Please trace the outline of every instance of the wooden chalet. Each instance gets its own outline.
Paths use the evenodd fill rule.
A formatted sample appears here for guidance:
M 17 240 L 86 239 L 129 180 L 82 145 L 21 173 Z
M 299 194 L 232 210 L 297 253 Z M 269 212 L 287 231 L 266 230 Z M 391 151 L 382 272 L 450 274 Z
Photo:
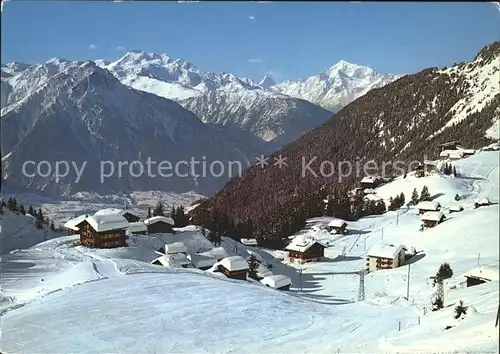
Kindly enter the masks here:
M 417 206 L 418 211 L 419 209 L 419 214 L 422 215 L 426 212 L 433 211 L 439 211 L 441 210 L 441 206 L 439 202 L 433 201 L 421 201 Z
M 343 220 L 339 219 L 335 219 L 335 220 L 330 221 L 327 226 L 328 231 L 335 234 L 344 234 L 346 233 L 346 229 L 348 224 Z
M 423 228 L 432 228 L 443 222 L 446 218 L 444 214 L 442 212 L 438 211 L 428 211 L 421 215 L 422 225 Z
M 419 178 L 424 177 L 424 165 L 423 163 L 419 163 L 415 168 L 414 170 L 415 174 L 415 177 Z
M 74 218 L 67 221 L 63 226 L 68 232 L 71 235 L 79 234 L 79 228 L 76 226 L 84 220 L 89 216 L 88 214 L 84 214 Z
M 367 271 L 372 272 L 378 270 L 385 269 L 389 269 L 396 268 L 403 265 L 405 260 L 405 247 L 402 245 L 397 245 L 386 243 L 380 242 L 372 247 L 367 254 L 366 263 L 366 267 Z
M 265 285 L 272 288 L 279 290 L 289 290 L 292 282 L 290 278 L 284 275 L 270 275 L 261 279 L 260 282 Z
M 173 233 L 174 220 L 172 218 L 163 216 L 154 216 L 150 218 L 143 221 L 146 226 L 148 234 L 163 233 Z
M 324 259 L 324 251 L 326 246 L 312 238 L 299 235 L 293 239 L 291 243 L 284 249 L 288 251 L 288 259 L 292 262 L 296 262 L 301 264 L 306 262 L 317 261 Z
M 449 142 L 448 142 L 438 145 L 441 149 L 441 151 L 448 150 L 457 150 L 460 145 L 460 141 L 451 141 Z
M 218 264 L 218 271 L 224 274 L 226 277 L 234 279 L 246 280 L 247 277 L 248 265 L 247 261 L 241 256 L 233 256 L 231 257 L 227 257 L 221 260 Z
M 94 215 L 104 215 L 117 214 L 122 216 L 130 223 L 134 223 L 139 221 L 140 217 L 128 210 L 119 209 L 115 208 L 106 208 L 108 209 L 103 209 L 96 212 Z
M 473 155 L 475 155 L 476 151 L 477 150 L 471 149 L 462 149 L 461 151 L 464 158 L 469 157 Z
M 445 160 L 455 161 L 458 160 L 462 159 L 464 156 L 463 150 L 445 150 L 440 153 L 440 159 L 444 161 Z
M 75 226 L 78 227 L 80 235 L 80 241 L 82 245 L 93 248 L 105 248 L 126 247 L 127 245 L 126 241 L 127 237 L 125 233 L 129 225 L 128 221 L 123 216 L 116 214 L 108 214 L 106 215 L 96 215 L 88 217 Z
M 473 269 L 469 273 L 465 274 L 467 287 L 478 285 L 484 283 L 491 281 L 499 281 L 499 270 L 498 266 L 484 265 Z
M 361 187 L 361 188 L 366 189 L 372 189 L 377 187 L 384 183 L 384 179 L 382 177 L 378 176 L 366 176 L 360 181 Z

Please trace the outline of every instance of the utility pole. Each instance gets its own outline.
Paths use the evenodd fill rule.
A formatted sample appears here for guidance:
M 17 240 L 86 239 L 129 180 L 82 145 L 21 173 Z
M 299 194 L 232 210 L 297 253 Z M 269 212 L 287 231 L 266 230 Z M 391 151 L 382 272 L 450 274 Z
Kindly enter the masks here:
M 478 253 L 478 257 L 477 264 L 479 267 L 480 263 L 480 253 Z
M 382 225 L 381 232 L 381 239 L 383 239 L 383 227 Z
M 303 268 L 299 269 L 299 287 L 301 293 L 303 289 L 302 288 L 302 269 Z
M 495 326 L 496 328 L 499 324 L 500 316 L 500 305 L 499 305 L 497 310 L 497 314 Z
M 411 264 L 408 264 L 408 268 L 407 283 L 407 294 L 406 296 L 408 302 L 409 300 L 409 292 L 410 276 L 410 268 Z
M 366 242 L 367 236 L 365 236 L 364 239 L 364 251 L 366 251 Z
M 400 224 L 399 223 L 399 209 L 397 209 L 397 224 L 396 225 Z

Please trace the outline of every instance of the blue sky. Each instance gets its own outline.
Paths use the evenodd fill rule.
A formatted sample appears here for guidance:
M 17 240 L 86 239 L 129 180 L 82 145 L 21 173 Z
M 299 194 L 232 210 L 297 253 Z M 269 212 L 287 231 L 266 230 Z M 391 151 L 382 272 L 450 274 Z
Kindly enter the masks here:
M 307 2 L 287 3 L 232 2 L 188 3 L 166 2 L 74 2 L 24 1 L 12 0 L 4 4 L 2 15 L 2 63 L 13 61 L 35 63 L 58 57 L 73 60 L 101 59 L 116 60 L 129 50 L 165 53 L 174 58 L 184 58 L 205 71 L 225 71 L 257 80 L 270 71 L 277 80 L 304 78 L 323 71 L 342 59 L 355 63 L 370 66 L 378 71 L 392 73 L 414 73 L 431 66 L 447 66 L 457 62 L 471 59 L 484 45 L 500 39 L 500 11 L 491 3 L 362 3 Z

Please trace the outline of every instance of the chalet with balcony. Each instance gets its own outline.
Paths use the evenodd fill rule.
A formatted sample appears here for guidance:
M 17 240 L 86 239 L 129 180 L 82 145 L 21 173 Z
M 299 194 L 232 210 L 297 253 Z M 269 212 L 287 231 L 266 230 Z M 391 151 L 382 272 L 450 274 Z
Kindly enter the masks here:
M 123 216 L 126 220 L 130 223 L 138 222 L 140 219 L 140 217 L 128 210 L 119 209 L 115 208 L 107 208 L 98 211 L 93 215 L 111 215 L 115 214 Z
M 161 216 L 154 216 L 143 221 L 146 226 L 148 234 L 165 233 L 173 233 L 173 227 L 175 224 L 173 219 L 169 217 Z
M 402 245 L 396 245 L 382 242 L 375 245 L 371 248 L 367 254 L 366 263 L 366 267 L 367 271 L 372 272 L 377 270 L 388 269 L 396 268 L 403 265 L 405 260 L 405 247 Z
M 289 261 L 294 262 L 301 264 L 306 263 L 304 262 L 320 261 L 325 258 L 324 251 L 326 247 L 325 245 L 310 237 L 299 235 L 293 239 L 291 243 L 284 249 L 288 251 L 288 257 Z
M 422 215 L 426 212 L 433 211 L 439 211 L 441 210 L 441 206 L 439 202 L 435 201 L 421 201 L 417 206 L 418 211 L 419 209 L 419 214 Z
M 335 219 L 335 220 L 330 221 L 327 226 L 328 231 L 335 234 L 344 234 L 346 233 L 346 229 L 348 224 L 343 220 L 339 219 Z
M 428 211 L 421 215 L 422 227 L 423 229 L 428 228 L 432 228 L 443 222 L 446 218 L 444 214 L 440 211 Z
M 94 215 L 86 218 L 75 226 L 79 229 L 80 237 L 80 241 L 82 245 L 93 248 L 107 248 L 126 247 L 127 245 L 126 241 L 127 237 L 125 233 L 130 223 L 122 216 L 117 214 L 108 214 L 104 215 Z
M 222 273 L 229 278 L 242 280 L 246 280 L 247 277 L 248 265 L 247 261 L 241 256 L 233 256 L 231 257 L 227 257 L 218 262 L 217 266 L 217 270 Z
M 499 274 L 499 270 L 498 266 L 487 265 L 483 265 L 475 268 L 465 274 L 467 287 L 478 285 L 484 283 L 491 281 L 499 281 L 500 279 Z

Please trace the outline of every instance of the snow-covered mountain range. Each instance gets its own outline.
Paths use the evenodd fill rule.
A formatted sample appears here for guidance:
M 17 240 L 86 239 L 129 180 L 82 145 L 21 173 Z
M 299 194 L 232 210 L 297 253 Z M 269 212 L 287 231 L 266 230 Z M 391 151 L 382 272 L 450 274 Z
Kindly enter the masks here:
M 357 98 L 362 96 L 372 89 L 381 87 L 403 76 L 399 75 L 384 74 L 376 71 L 369 67 L 350 63 L 346 61 L 342 60 L 327 70 L 321 73 L 299 81 L 287 81 L 270 87 L 270 90 L 306 100 L 321 106 L 333 112 L 336 112 Z
M 319 126 L 332 116 L 332 112 L 314 103 L 325 104 L 333 95 L 324 93 L 325 87 L 317 86 L 318 92 L 302 95 L 307 89 L 297 89 L 299 84 L 288 82 L 277 85 L 268 74 L 260 83 L 228 73 L 203 72 L 191 63 L 162 54 L 134 51 L 113 62 L 98 60 L 94 62 L 74 61 L 54 58 L 44 63 L 32 65 L 16 62 L 1 66 L 2 146 L 2 159 L 5 165 L 4 176 L 10 186 L 21 187 L 28 186 L 67 196 L 80 191 L 99 192 L 164 189 L 181 192 L 192 190 L 202 194 L 209 194 L 222 186 L 229 177 L 204 182 L 191 178 L 149 180 L 124 178 L 110 179 L 104 184 L 97 182 L 99 160 L 126 160 L 167 157 L 170 162 L 205 156 L 210 160 L 255 162 L 255 156 L 269 153 Z M 377 83 L 382 84 L 387 77 L 368 68 L 342 62 L 329 71 L 328 88 L 335 83 L 338 94 L 333 102 L 348 102 Z M 78 185 L 70 182 L 75 175 L 54 183 L 53 177 L 30 179 L 19 175 L 26 156 L 49 161 L 63 160 L 89 163 L 86 174 L 93 177 L 79 181 Z
M 234 145 L 228 134 L 202 123 L 197 116 L 173 101 L 123 85 L 108 71 L 102 69 L 92 62 L 72 62 L 55 59 L 45 63 L 18 70 L 12 65 L 6 66 L 2 80 L 2 92 L 5 104 L 2 108 L 2 161 L 4 165 L 3 177 L 9 188 L 29 187 L 62 195 L 70 195 L 79 191 L 103 192 L 108 194 L 138 190 L 167 190 L 181 192 L 196 190 L 203 194 L 209 194 L 221 186 L 228 178 L 197 177 L 190 172 L 186 177 L 175 176 L 164 178 L 158 176 L 158 167 L 152 166 L 153 176 L 148 177 L 146 171 L 139 177 L 135 177 L 140 169 L 130 173 L 130 167 L 126 164 L 121 175 L 117 169 L 108 179 L 101 180 L 102 162 L 110 160 L 116 169 L 118 161 L 130 162 L 139 159 L 144 165 L 149 157 L 155 162 L 168 161 L 174 166 L 179 161 L 190 161 L 191 157 L 198 161 L 240 161 L 245 165 L 251 157 L 240 149 L 245 144 L 239 136 L 239 146 Z M 44 177 L 39 174 L 31 179 L 21 172 L 25 160 L 48 161 L 54 168 L 56 161 L 68 161 L 80 166 L 87 163 L 80 180 L 72 167 L 68 176 L 56 180 L 54 173 Z M 253 151 L 259 148 L 252 146 Z

